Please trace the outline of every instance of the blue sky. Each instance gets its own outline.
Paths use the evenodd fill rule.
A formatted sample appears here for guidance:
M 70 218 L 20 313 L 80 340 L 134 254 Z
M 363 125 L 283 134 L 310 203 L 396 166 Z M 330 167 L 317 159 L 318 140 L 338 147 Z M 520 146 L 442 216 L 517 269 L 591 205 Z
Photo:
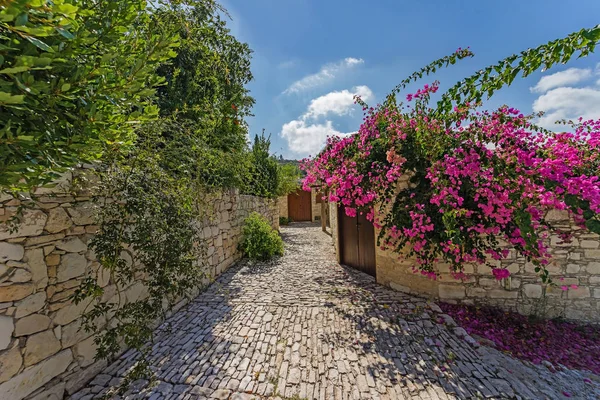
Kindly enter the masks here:
M 418 86 L 439 79 L 442 91 L 462 78 L 513 53 L 600 23 L 600 0 L 565 1 L 553 0 L 490 1 L 484 0 L 373 0 L 369 1 L 339 0 L 225 0 L 223 4 L 232 16 L 229 26 L 239 39 L 248 43 L 254 51 L 252 65 L 254 80 L 249 87 L 256 100 L 253 117 L 249 119 L 252 137 L 263 129 L 272 136 L 272 151 L 285 157 L 297 159 L 317 153 L 328 134 L 345 134 L 357 131 L 362 117 L 362 111 L 350 101 L 354 93 L 358 93 L 367 98 L 369 104 L 376 104 L 400 81 L 415 70 L 461 47 L 470 46 L 476 56 L 421 82 Z M 551 128 L 556 119 L 580 116 L 600 117 L 600 71 L 595 67 L 600 61 L 600 48 L 596 54 L 519 80 L 509 88 L 504 89 L 485 105 L 488 109 L 507 103 L 527 113 L 544 109 L 548 113 L 540 123 Z M 416 91 L 417 85 L 407 91 Z

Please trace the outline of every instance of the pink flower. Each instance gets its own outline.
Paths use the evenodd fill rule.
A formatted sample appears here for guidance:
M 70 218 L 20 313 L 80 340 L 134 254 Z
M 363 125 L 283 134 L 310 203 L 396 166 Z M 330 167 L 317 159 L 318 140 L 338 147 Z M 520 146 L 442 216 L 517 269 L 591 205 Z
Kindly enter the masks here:
M 463 272 L 461 271 L 459 272 L 452 272 L 450 273 L 453 278 L 457 280 L 462 280 L 467 279 L 467 275 Z
M 377 225 L 381 245 L 388 250 L 410 249 L 417 260 L 416 269 L 432 279 L 436 276 L 430 274 L 438 260 L 456 265 L 473 262 L 488 264 L 492 260 L 500 261 L 509 257 L 525 257 L 532 262 L 545 282 L 552 255 L 549 249 L 550 235 L 555 235 L 565 242 L 571 240 L 572 231 L 563 232 L 546 222 L 545 217 L 550 210 L 566 210 L 580 228 L 586 229 L 590 219 L 600 216 L 600 179 L 595 169 L 600 161 L 600 120 L 580 120 L 570 132 L 541 134 L 534 129 L 530 118 L 516 109 L 504 106 L 493 112 L 479 111 L 476 104 L 463 104 L 440 116 L 427 106 L 431 95 L 438 90 L 438 81 L 407 95 L 406 99 L 418 103 L 413 107 L 401 107 L 388 103 L 374 107 L 363 106 L 364 119 L 356 134 L 328 138 L 326 148 L 313 159 L 302 161 L 302 168 L 307 172 L 303 187 L 320 187 L 327 189 L 330 201 L 345 205 L 349 216 L 355 216 L 359 210 L 368 210 L 368 219 Z M 493 269 L 493 276 L 499 280 L 509 278 L 510 272 L 503 268 Z M 456 58 L 470 57 L 472 53 L 467 49 L 459 49 Z M 577 198 L 579 207 L 570 206 L 572 197 Z M 411 176 L 408 188 L 404 186 L 406 176 Z M 415 143 L 423 150 L 418 158 Z M 511 249 L 498 243 L 507 242 Z M 452 240 L 439 240 L 449 236 Z
M 492 272 L 496 280 L 501 280 L 509 277 L 510 276 L 510 272 L 506 269 L 502 268 L 503 269 L 495 268 L 497 269 L 492 269 Z

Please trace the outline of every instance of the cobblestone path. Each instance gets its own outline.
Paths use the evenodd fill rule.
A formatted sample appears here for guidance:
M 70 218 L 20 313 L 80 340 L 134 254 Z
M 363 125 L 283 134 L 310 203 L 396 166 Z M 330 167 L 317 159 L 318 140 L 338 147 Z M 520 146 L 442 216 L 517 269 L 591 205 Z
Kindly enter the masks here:
M 153 352 L 153 362 L 157 369 L 157 382 L 135 381 L 121 398 L 178 399 L 443 399 L 467 398 L 594 399 L 600 398 L 597 376 L 590 383 L 583 380 L 588 374 L 575 371 L 550 372 L 546 367 L 523 363 L 487 347 L 470 344 L 473 340 L 433 303 L 390 290 L 376 284 L 371 277 L 340 266 L 336 263 L 330 238 L 313 224 L 295 224 L 281 229 L 286 243 L 286 255 L 272 264 L 234 266 L 206 291 L 171 318 L 158 329 Z M 118 384 L 136 358 L 130 351 L 112 364 L 72 399 L 100 398 L 111 385 Z

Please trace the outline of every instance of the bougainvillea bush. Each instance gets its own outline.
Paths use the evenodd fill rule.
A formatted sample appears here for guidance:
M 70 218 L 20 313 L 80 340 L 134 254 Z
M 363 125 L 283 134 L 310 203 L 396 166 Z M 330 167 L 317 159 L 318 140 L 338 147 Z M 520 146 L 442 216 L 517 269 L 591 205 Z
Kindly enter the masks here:
M 460 305 L 440 304 L 441 308 L 455 319 L 469 334 L 478 335 L 492 342 L 498 350 L 509 352 L 516 357 L 530 361 L 536 364 L 547 361 L 556 366 L 560 364 L 568 368 L 573 368 L 581 370 L 588 370 L 600 375 L 600 328 L 591 326 L 582 326 L 569 322 L 553 320 L 541 321 L 532 321 L 528 317 L 495 309 Z
M 326 147 L 315 159 L 305 160 L 303 167 L 307 172 L 304 189 L 315 186 L 327 188 L 329 201 L 341 203 L 350 217 L 364 212 L 380 231 L 377 245 L 415 259 L 415 271 L 436 279 L 436 263 L 448 263 L 456 278 L 461 278 L 464 263 L 483 263 L 489 265 L 497 279 L 509 277 L 509 271 L 501 268 L 499 260 L 507 257 L 511 246 L 536 266 L 536 270 L 546 283 L 552 281 L 545 267 L 549 261 L 548 244 L 550 235 L 558 235 L 567 242 L 570 237 L 545 219 L 547 212 L 554 209 L 567 210 L 581 228 L 600 234 L 600 186 L 599 182 L 600 146 L 600 121 L 581 120 L 565 125 L 566 132 L 554 133 L 535 126 L 533 116 L 527 116 L 515 109 L 505 106 L 491 112 L 482 111 L 479 103 L 459 102 L 451 109 L 429 106 L 430 97 L 438 91 L 438 81 L 404 97 L 406 102 L 398 102 L 394 92 L 383 104 L 370 108 L 358 98 L 365 111 L 364 121 L 355 135 L 329 138 Z M 452 62 L 473 55 L 469 50 L 460 49 L 446 61 Z M 403 178 L 408 178 L 407 184 L 401 184 Z

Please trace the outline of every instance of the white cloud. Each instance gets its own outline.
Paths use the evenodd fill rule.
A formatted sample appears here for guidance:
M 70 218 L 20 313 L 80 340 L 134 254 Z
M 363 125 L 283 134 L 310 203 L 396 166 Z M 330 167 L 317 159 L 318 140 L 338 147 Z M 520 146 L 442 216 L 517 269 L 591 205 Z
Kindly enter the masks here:
M 354 103 L 354 96 L 357 95 L 361 97 L 364 101 L 369 101 L 373 96 L 373 92 L 366 86 L 357 86 L 352 89 L 352 91 L 346 90 L 331 92 L 312 100 L 309 105 L 305 118 L 315 118 L 329 114 L 344 115 L 348 114 L 352 111 Z
M 593 71 L 591 68 L 584 69 L 572 68 L 542 77 L 535 87 L 531 88 L 532 92 L 542 93 L 534 102 L 532 106 L 534 112 L 544 112 L 543 116 L 538 119 L 537 124 L 548 129 L 559 131 L 565 130 L 565 125 L 555 123 L 560 120 L 576 120 L 580 117 L 587 119 L 600 119 L 600 81 L 585 83 L 600 75 L 600 62 Z
M 590 87 L 577 88 L 569 87 L 560 87 L 549 91 L 538 98 L 533 104 L 533 112 L 545 111 L 545 113 L 538 121 L 539 125 L 549 129 L 562 130 L 555 122 L 562 119 L 573 120 L 582 117 L 585 119 L 593 119 L 600 118 L 600 90 Z
M 332 80 L 345 71 L 363 63 L 364 63 L 364 60 L 350 57 L 335 63 L 327 64 L 322 67 L 319 72 L 307 76 L 295 82 L 286 89 L 283 93 L 284 94 L 298 93 L 306 90 L 320 86 Z
M 592 69 L 586 69 L 570 68 L 566 70 L 542 77 L 535 87 L 531 87 L 530 91 L 538 93 L 544 93 L 551 89 L 568 85 L 572 85 L 584 81 L 592 76 Z
M 293 153 L 303 156 L 312 155 L 316 155 L 323 147 L 328 136 L 342 136 L 350 133 L 343 133 L 335 129 L 331 120 L 319 121 L 319 120 L 331 115 L 341 116 L 350 114 L 354 108 L 354 96 L 359 95 L 363 100 L 368 101 L 374 97 L 373 93 L 369 87 L 365 86 L 357 86 L 350 90 L 346 90 L 331 92 L 312 100 L 307 107 L 307 111 L 298 118 L 283 125 L 280 133 L 281 137 L 287 140 L 289 148 Z
M 341 136 L 345 134 L 338 131 L 333 127 L 332 121 L 326 121 L 323 123 L 317 123 L 311 124 L 304 120 L 292 120 L 282 126 L 281 136 L 287 140 L 290 150 L 295 153 L 301 155 L 315 155 L 321 150 L 325 143 L 328 136 Z

